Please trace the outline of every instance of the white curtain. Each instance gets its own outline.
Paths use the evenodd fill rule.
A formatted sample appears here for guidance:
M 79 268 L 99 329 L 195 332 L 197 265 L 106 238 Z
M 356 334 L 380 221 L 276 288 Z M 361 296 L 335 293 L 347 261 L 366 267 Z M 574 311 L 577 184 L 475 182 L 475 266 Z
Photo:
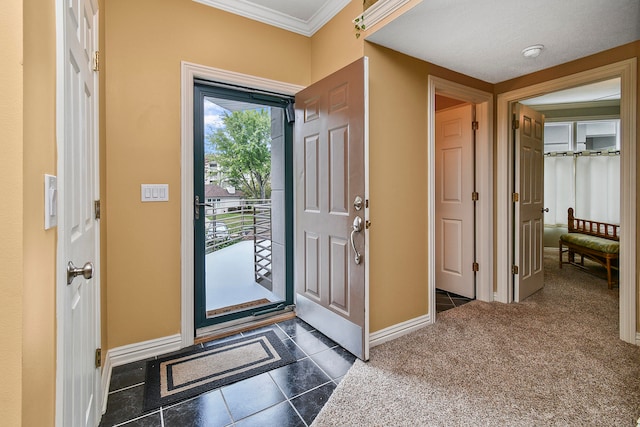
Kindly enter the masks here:
M 544 220 L 545 225 L 567 225 L 567 209 L 575 205 L 574 168 L 574 156 L 570 154 L 565 156 L 546 156 L 544 160 L 544 206 L 550 210 L 545 213 Z
M 620 224 L 620 155 L 599 154 L 574 156 L 569 155 L 545 156 L 544 162 L 544 183 L 545 207 L 549 208 L 549 212 L 545 214 L 545 225 L 567 225 L 567 209 L 573 206 L 576 217 L 603 222 Z

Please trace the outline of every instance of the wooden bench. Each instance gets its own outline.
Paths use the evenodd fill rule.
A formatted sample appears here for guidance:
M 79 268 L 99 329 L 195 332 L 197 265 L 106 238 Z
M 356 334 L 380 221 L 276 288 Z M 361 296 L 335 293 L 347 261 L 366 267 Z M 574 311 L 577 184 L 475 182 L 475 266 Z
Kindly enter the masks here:
M 581 268 L 585 269 L 584 262 L 585 257 L 600 264 L 606 268 L 607 272 L 607 279 L 609 290 L 613 287 L 614 281 L 611 269 L 618 268 L 619 254 L 619 225 L 587 220 L 574 217 L 574 212 L 573 208 L 568 208 L 568 229 L 569 233 L 561 235 L 559 241 L 559 265 L 561 269 L 563 264 L 571 264 Z M 568 252 L 568 261 L 563 262 L 563 252 Z M 581 258 L 579 263 L 575 261 L 575 254 L 579 254 Z M 562 246 L 567 246 L 565 251 Z

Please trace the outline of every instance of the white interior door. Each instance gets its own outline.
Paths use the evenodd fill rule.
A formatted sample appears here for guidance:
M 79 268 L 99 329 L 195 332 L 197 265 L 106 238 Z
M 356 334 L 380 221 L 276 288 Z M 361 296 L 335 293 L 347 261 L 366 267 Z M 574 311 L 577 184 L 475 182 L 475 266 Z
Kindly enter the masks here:
M 475 298 L 475 281 L 473 268 L 475 239 L 474 234 L 474 203 L 472 196 L 474 189 L 473 121 L 473 106 L 470 104 L 436 113 L 436 135 L 435 142 L 436 152 L 435 173 L 436 203 L 435 207 L 436 217 L 436 247 L 435 251 L 436 271 L 436 288 L 440 289 L 470 298 Z
M 544 247 L 543 240 L 544 224 L 543 220 L 544 196 L 544 171 L 543 167 L 544 141 L 543 137 L 545 116 L 521 104 L 516 104 L 514 108 L 515 131 L 515 191 L 518 199 L 515 203 L 515 221 L 516 227 L 514 246 L 516 250 L 515 258 L 518 262 L 518 272 L 514 276 L 514 300 L 518 302 L 523 300 L 544 287 L 543 255 Z
M 65 280 L 59 280 L 59 327 L 58 374 L 62 383 L 62 396 L 57 397 L 62 400 L 62 426 L 95 426 L 99 422 L 101 405 L 100 370 L 95 365 L 95 352 L 99 345 L 100 295 L 98 274 L 99 250 L 99 221 L 95 219 L 94 202 L 99 196 L 97 106 L 98 73 L 94 71 L 94 55 L 98 45 L 98 5 L 96 0 L 75 0 L 66 2 L 62 7 L 62 18 L 63 74 L 59 89 L 64 99 L 62 108 L 57 112 L 61 117 L 58 122 L 63 124 L 59 149 L 60 200 L 61 204 L 59 237 L 62 241 L 59 265 L 69 275 L 70 262 L 78 269 Z
M 367 202 L 365 171 L 367 83 L 367 59 L 363 58 L 296 94 L 296 114 L 294 148 L 295 164 L 295 267 L 296 311 L 298 316 L 360 358 L 368 360 L 368 330 L 366 302 L 366 256 L 365 249 Z

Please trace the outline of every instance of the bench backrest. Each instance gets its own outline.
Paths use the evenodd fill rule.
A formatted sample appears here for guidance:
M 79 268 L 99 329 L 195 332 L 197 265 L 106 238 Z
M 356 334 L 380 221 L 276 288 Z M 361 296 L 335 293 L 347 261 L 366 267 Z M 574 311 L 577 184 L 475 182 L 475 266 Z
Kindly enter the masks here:
M 574 217 L 574 212 L 573 208 L 568 208 L 568 231 L 570 232 L 579 233 L 596 236 L 618 241 L 619 239 L 619 225 L 582 219 Z

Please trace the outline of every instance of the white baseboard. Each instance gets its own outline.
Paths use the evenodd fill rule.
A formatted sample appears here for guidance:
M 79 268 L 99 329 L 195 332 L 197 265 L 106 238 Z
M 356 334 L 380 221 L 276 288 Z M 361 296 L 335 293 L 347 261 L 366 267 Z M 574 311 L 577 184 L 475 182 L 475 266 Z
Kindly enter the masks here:
M 636 345 L 639 346 L 640 346 L 640 332 L 637 332 L 636 335 Z
M 138 361 L 179 350 L 181 347 L 181 334 L 177 334 L 170 336 L 133 344 L 118 347 L 108 350 L 102 371 L 103 405 L 102 410 L 103 414 L 106 410 L 110 381 L 113 368 L 122 365 Z
M 432 323 L 430 315 L 427 314 L 380 330 L 372 333 L 369 336 L 371 348 L 400 337 Z

